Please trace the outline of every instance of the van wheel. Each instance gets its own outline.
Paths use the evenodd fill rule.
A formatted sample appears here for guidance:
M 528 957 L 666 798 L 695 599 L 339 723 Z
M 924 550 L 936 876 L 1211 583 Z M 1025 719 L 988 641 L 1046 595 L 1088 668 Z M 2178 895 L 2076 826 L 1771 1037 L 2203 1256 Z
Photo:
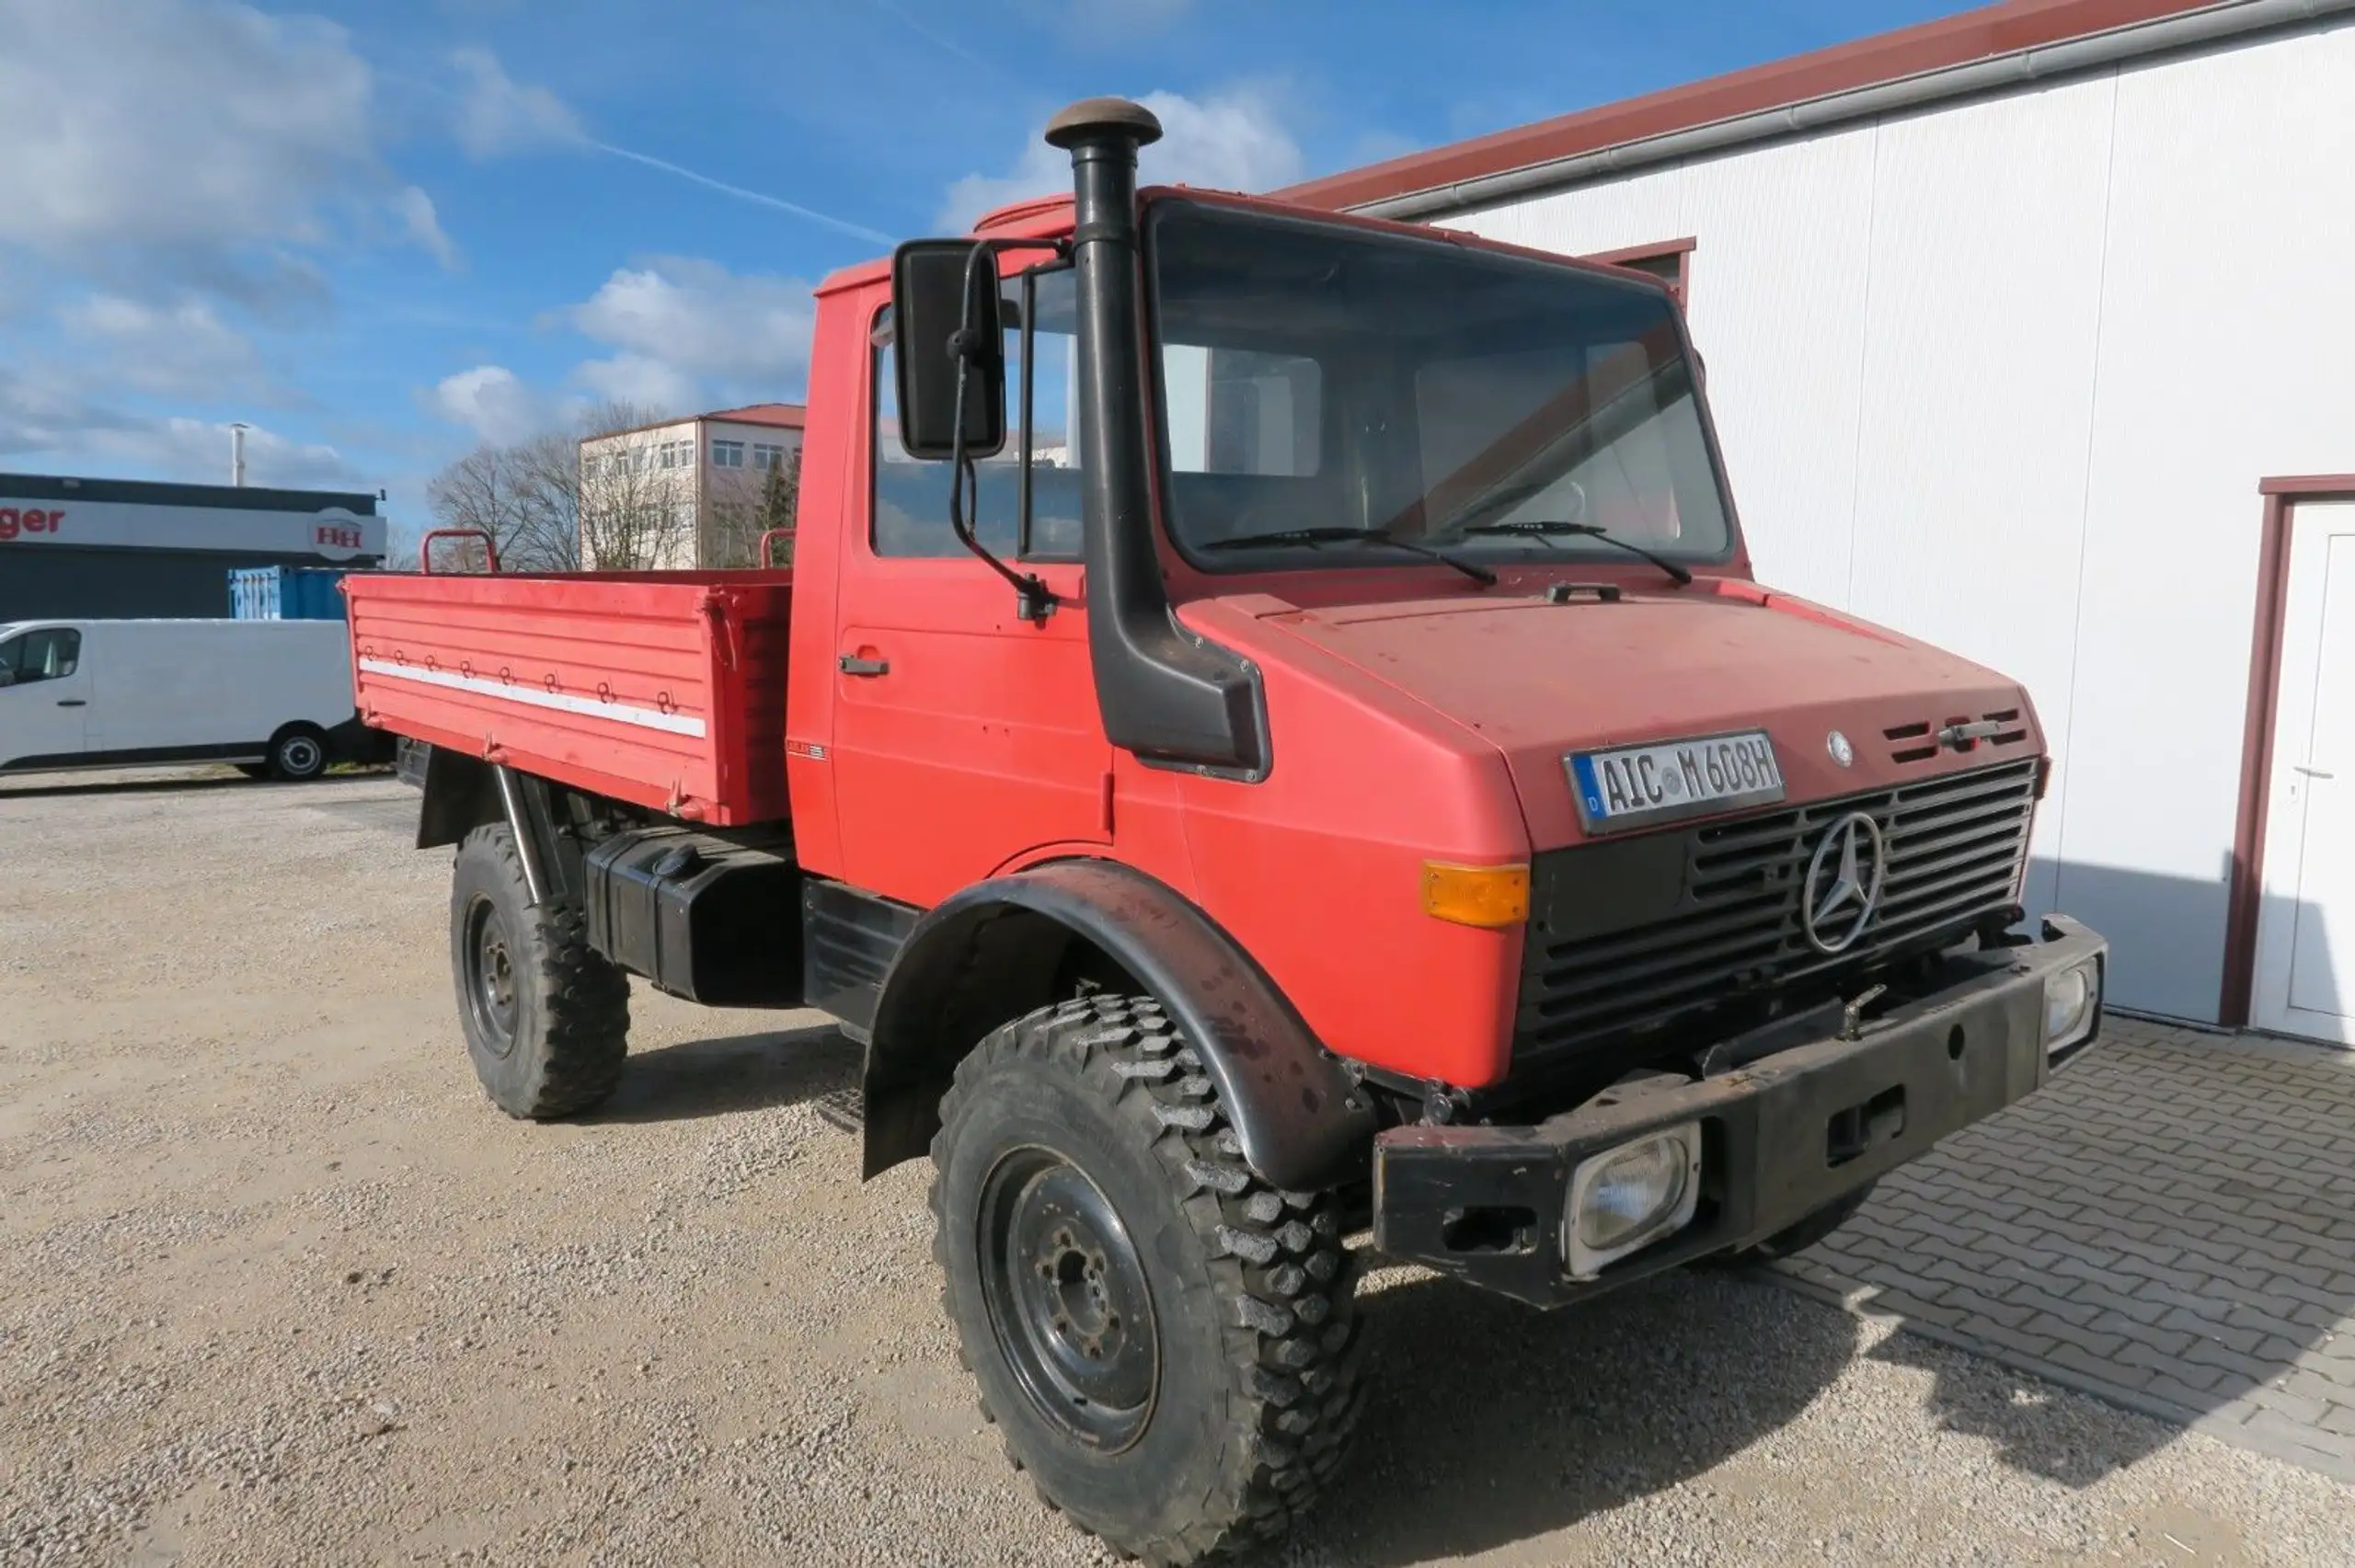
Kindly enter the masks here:
M 1249 1171 L 1198 1054 L 1152 999 L 1097 995 L 1042 1009 L 993 1032 L 958 1066 L 934 1144 L 935 1255 L 944 1270 L 944 1302 L 989 1418 L 1043 1499 L 1119 1551 L 1163 1565 L 1191 1563 L 1282 1538 L 1338 1469 L 1361 1405 L 1352 1270 L 1331 1196 L 1280 1192 Z
M 307 782 L 322 775 L 329 763 L 326 736 L 315 727 L 304 724 L 286 726 L 271 739 L 267 767 L 270 776 L 283 782 Z
M 619 1082 L 626 1053 L 629 984 L 625 972 L 588 946 L 583 912 L 569 902 L 551 899 L 533 907 L 511 831 L 504 823 L 478 828 L 465 838 L 456 855 L 451 907 L 452 965 L 463 1031 L 478 1077 L 492 1102 L 512 1117 L 544 1119 L 576 1114 L 604 1101 Z

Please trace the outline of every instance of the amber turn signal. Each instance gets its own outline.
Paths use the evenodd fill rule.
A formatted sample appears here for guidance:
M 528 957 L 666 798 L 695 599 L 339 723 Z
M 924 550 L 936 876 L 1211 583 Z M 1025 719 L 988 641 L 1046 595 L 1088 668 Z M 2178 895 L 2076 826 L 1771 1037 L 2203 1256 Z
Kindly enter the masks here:
M 1521 924 L 1529 914 L 1529 866 L 1525 864 L 1476 866 L 1426 861 L 1422 879 L 1422 905 L 1428 914 L 1448 921 L 1478 927 L 1498 928 Z

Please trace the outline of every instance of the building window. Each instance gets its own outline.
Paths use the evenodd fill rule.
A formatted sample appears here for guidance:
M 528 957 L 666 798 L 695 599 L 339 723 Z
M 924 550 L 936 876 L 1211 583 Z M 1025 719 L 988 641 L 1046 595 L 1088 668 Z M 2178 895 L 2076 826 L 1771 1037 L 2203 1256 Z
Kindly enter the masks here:
M 740 441 L 729 440 L 714 440 L 711 443 L 711 462 L 714 466 L 723 468 L 742 468 L 745 462 L 745 443 Z
M 685 440 L 661 442 L 659 450 L 661 469 L 669 470 L 692 467 L 694 441 Z
M 752 466 L 757 470 L 766 471 L 782 465 L 786 448 L 780 444 L 767 443 L 754 443 L 752 447 Z
M 1588 255 L 1583 259 L 1647 273 L 1666 284 L 1680 305 L 1689 304 L 1691 258 L 1697 241 L 1690 237 Z

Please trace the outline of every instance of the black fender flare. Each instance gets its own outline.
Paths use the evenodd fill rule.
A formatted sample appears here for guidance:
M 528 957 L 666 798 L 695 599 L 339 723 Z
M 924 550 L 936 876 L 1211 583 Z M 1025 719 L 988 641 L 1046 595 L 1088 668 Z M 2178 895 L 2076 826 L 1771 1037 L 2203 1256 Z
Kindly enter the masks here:
M 1168 886 L 1116 862 L 1058 861 L 971 886 L 921 917 L 885 976 L 866 1055 L 865 1167 L 867 1176 L 925 1150 L 936 1122 L 937 1090 L 957 1060 L 976 1043 L 943 1008 L 943 999 L 982 956 L 981 933 L 1011 913 L 1040 917 L 1102 949 L 1163 1006 L 1200 1054 L 1247 1163 L 1262 1179 L 1285 1191 L 1318 1191 L 1367 1174 L 1377 1121 L 1369 1093 L 1315 1036 L 1258 965 L 1200 910 Z

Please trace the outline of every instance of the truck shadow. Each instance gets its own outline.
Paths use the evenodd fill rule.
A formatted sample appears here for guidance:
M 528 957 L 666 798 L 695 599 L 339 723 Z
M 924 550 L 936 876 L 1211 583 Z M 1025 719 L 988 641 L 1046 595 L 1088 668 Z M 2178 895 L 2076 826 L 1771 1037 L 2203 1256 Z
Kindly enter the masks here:
M 579 1120 L 590 1125 L 678 1121 L 809 1104 L 836 1126 L 856 1126 L 861 1049 L 829 1024 L 696 1040 L 630 1055 L 620 1086 L 605 1104 Z
M 1393 1568 L 1471 1555 L 1540 1537 L 1706 1473 L 1796 1419 L 1856 1356 L 1864 1326 L 1842 1311 L 1736 1276 L 1672 1273 L 1581 1308 L 1545 1313 L 1417 1271 L 1391 1269 L 1371 1278 L 1361 1295 L 1372 1391 L 1350 1466 L 1312 1517 L 1303 1542 L 1307 1558 Z

